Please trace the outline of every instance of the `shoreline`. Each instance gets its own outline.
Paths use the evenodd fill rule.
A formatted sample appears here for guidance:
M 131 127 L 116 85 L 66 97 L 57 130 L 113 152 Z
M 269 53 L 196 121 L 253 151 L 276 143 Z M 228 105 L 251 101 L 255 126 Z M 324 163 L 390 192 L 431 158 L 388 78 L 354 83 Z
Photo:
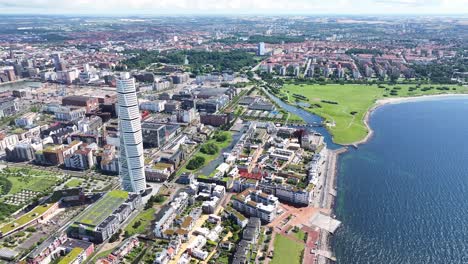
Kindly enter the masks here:
M 412 102 L 423 101 L 433 99 L 440 99 L 446 97 L 450 98 L 459 97 L 468 97 L 468 94 L 438 94 L 436 95 L 428 95 L 409 97 L 384 98 L 377 100 L 373 106 L 369 108 L 364 117 L 364 122 L 369 132 L 365 138 L 350 144 L 346 144 L 341 148 L 334 150 L 330 150 L 328 158 L 329 168 L 327 175 L 326 175 L 331 184 L 328 189 L 337 191 L 338 163 L 339 156 L 347 152 L 350 146 L 357 147 L 357 145 L 367 143 L 372 137 L 374 133 L 369 124 L 371 114 L 377 109 L 385 105 Z M 330 210 L 330 215 L 334 215 L 334 208 L 336 197 L 328 193 L 329 198 L 326 203 L 325 208 Z M 333 252 L 330 241 L 332 236 L 327 232 L 323 232 L 323 247 Z
M 368 131 L 368 133 L 365 138 L 351 143 L 345 144 L 342 146 L 351 146 L 356 147 L 361 144 L 368 142 L 371 138 L 373 136 L 374 132 L 370 126 L 369 122 L 371 114 L 376 110 L 381 107 L 390 104 L 395 104 L 409 102 L 414 102 L 428 100 L 433 99 L 437 99 L 445 97 L 451 98 L 456 97 L 468 97 L 468 94 L 436 94 L 432 95 L 425 95 L 409 97 L 402 97 L 384 98 L 376 100 L 373 106 L 368 109 L 364 117 L 364 124 Z

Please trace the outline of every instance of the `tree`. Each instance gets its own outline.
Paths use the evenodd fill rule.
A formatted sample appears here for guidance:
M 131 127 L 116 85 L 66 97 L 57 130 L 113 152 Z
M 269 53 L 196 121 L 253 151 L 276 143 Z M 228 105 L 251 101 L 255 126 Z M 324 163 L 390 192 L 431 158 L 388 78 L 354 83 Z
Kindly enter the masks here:
M 186 168 L 190 170 L 194 170 L 199 168 L 204 165 L 205 159 L 206 158 L 199 156 L 197 156 L 195 157 L 189 161 L 186 167 Z
M 219 150 L 218 146 L 216 144 L 212 143 L 208 143 L 201 146 L 200 152 L 201 152 L 208 155 L 212 155 L 216 154 Z

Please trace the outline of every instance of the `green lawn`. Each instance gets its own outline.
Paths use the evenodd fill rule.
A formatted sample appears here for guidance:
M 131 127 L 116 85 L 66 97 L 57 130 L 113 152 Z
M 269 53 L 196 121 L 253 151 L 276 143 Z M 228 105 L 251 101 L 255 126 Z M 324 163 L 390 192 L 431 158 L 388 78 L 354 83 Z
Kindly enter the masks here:
M 145 210 L 138 214 L 127 226 L 124 230 L 125 231 L 131 236 L 135 234 L 143 234 L 147 228 L 151 225 L 151 222 L 154 218 L 154 214 L 156 213 L 156 209 L 152 208 Z M 140 221 L 140 225 L 134 227 L 136 222 Z
M 83 181 L 83 179 L 73 178 L 69 180 L 65 185 L 66 188 L 70 188 L 79 187 Z
M 34 209 L 18 218 L 4 225 L 0 228 L 0 232 L 4 234 L 8 232 L 9 232 L 15 228 L 23 225 L 35 219 L 41 215 L 49 209 L 54 204 L 47 204 L 45 205 L 41 205 L 34 208 Z
M 39 170 L 29 169 L 24 169 L 8 168 L 0 171 L 0 177 L 6 178 L 11 184 L 11 189 L 7 193 L 8 195 L 12 195 L 17 193 L 24 189 L 31 190 L 37 192 L 42 192 L 46 190 L 51 187 L 56 185 L 59 178 L 55 176 L 48 172 Z
M 273 264 L 296 263 L 301 263 L 301 254 L 304 249 L 304 245 L 296 242 L 278 233 L 275 238 L 274 245 L 274 253 L 272 261 L 269 263 Z
M 365 114 L 374 104 L 376 100 L 391 97 L 401 97 L 455 93 L 468 93 L 468 87 L 453 85 L 422 85 L 416 89 L 416 85 L 402 84 L 392 85 L 383 85 L 384 87 L 380 88 L 376 85 L 357 85 L 350 84 L 342 85 L 338 84 L 320 85 L 312 85 L 304 84 L 300 85 L 292 84 L 286 84 L 282 90 L 283 95 L 286 95 L 289 103 L 294 104 L 297 99 L 293 97 L 293 93 L 307 97 L 308 101 L 302 101 L 312 105 L 306 109 L 322 117 L 327 121 L 336 125 L 329 128 L 335 142 L 339 144 L 349 144 L 363 139 L 369 133 L 363 122 Z M 442 87 L 446 87 L 450 90 L 438 90 Z M 432 89 L 422 90 L 429 87 L 433 87 Z M 410 87 L 414 88 L 411 92 Z M 393 95 L 390 93 L 394 91 Z M 399 89 L 394 88 L 399 87 Z
M 82 248 L 75 247 L 58 263 L 61 264 L 73 263 L 78 256 L 84 251 Z
M 85 224 L 92 226 L 97 226 L 118 207 L 128 198 L 128 193 L 124 191 L 118 190 L 114 190 L 107 193 L 100 199 L 90 207 L 87 208 L 86 211 L 79 216 L 75 222 Z
M 304 120 L 302 118 L 295 114 L 291 113 L 290 113 L 288 121 L 288 123 L 293 123 L 297 124 L 300 123 L 298 124 L 304 123 Z
M 300 240 L 303 241 L 305 240 L 306 234 L 303 230 L 299 229 L 298 232 L 294 232 L 293 230 L 292 234 Z
M 89 263 L 96 263 L 96 262 L 98 259 L 107 257 L 110 253 L 116 249 L 114 248 L 107 250 L 99 253 L 97 255 L 95 251 L 89 258 L 90 259 Z

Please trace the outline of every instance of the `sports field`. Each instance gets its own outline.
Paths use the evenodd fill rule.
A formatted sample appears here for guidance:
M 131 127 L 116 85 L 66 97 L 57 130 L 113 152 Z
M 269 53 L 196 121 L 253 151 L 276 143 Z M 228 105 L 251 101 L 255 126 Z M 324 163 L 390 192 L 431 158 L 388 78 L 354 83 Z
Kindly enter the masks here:
M 108 193 L 89 208 L 81 215 L 80 215 L 75 222 L 85 224 L 91 226 L 97 226 L 116 209 L 128 198 L 128 193 L 124 191 L 118 190 L 114 190 Z
M 321 85 L 317 84 L 313 85 L 309 84 L 287 84 L 281 89 L 283 98 L 287 98 L 288 103 L 293 104 L 300 102 L 310 104 L 310 107 L 304 108 L 322 117 L 332 125 L 329 128 L 335 142 L 341 144 L 349 144 L 363 139 L 367 136 L 368 131 L 364 123 L 364 118 L 366 113 L 375 103 L 379 99 L 395 97 L 407 97 L 440 94 L 468 93 L 468 87 L 455 85 L 412 85 L 406 84 L 386 85 L 371 85 L 347 84 L 343 85 L 337 84 Z

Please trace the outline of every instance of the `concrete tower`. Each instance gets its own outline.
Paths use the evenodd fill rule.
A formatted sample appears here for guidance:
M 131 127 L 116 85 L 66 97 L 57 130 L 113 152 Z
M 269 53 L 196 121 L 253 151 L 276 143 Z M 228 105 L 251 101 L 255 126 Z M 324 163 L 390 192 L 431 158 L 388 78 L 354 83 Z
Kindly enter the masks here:
M 120 176 L 123 190 L 139 193 L 145 190 L 146 183 L 144 169 L 144 163 L 143 148 L 141 128 L 141 119 L 139 111 L 135 82 L 134 78 L 130 78 L 129 73 L 122 73 L 120 77 L 117 80 L 118 104 L 119 134 L 120 132 L 120 159 L 119 163 L 120 169 Z

